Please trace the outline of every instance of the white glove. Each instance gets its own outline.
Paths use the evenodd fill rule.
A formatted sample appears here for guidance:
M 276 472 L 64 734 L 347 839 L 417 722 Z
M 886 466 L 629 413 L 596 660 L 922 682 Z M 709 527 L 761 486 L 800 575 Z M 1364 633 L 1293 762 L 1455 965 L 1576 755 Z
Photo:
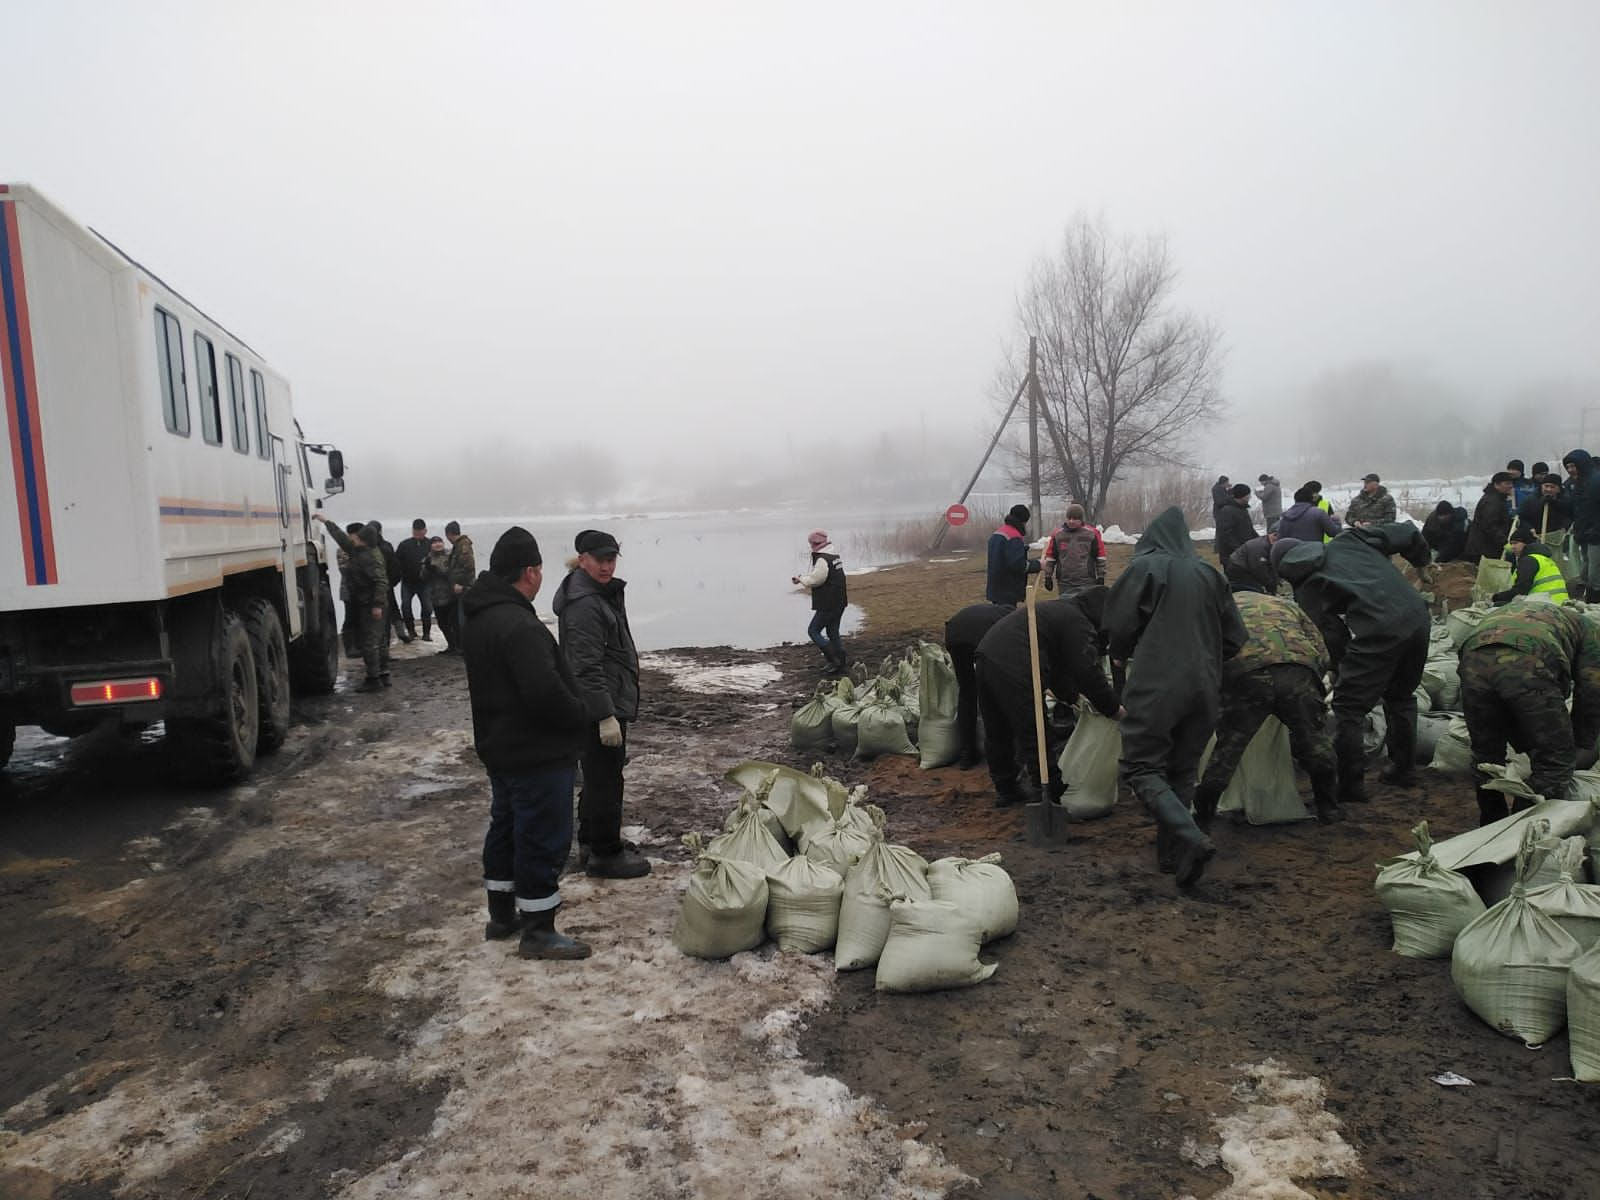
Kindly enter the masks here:
M 609 716 L 599 721 L 598 728 L 599 737 L 603 746 L 614 748 L 621 746 L 623 741 L 622 729 L 617 719 L 613 716 Z

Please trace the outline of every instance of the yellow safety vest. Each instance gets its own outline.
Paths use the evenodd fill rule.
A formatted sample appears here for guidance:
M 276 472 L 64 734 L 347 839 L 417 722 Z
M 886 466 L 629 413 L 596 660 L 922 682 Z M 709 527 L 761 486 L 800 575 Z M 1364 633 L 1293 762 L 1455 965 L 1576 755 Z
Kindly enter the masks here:
M 1528 594 L 1544 597 L 1557 604 L 1567 604 L 1569 595 L 1566 581 L 1558 564 L 1552 559 L 1544 555 L 1532 554 L 1528 556 L 1537 564 L 1537 573 Z
M 1316 507 L 1331 516 L 1333 510 L 1330 502 L 1325 497 L 1316 501 Z M 1321 540 L 1325 543 L 1331 541 L 1331 535 L 1324 534 Z

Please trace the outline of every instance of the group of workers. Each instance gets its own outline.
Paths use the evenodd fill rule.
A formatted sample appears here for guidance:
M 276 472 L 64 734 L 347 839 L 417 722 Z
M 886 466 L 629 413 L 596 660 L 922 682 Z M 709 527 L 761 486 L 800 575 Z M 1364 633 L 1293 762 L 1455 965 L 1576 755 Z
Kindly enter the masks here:
M 1157 864 L 1186 888 L 1198 881 L 1216 849 L 1208 835 L 1217 807 L 1249 743 L 1270 714 L 1287 726 L 1293 758 L 1309 777 L 1317 817 L 1326 824 L 1367 799 L 1366 720 L 1375 707 L 1383 710 L 1387 764 L 1378 778 L 1401 789 L 1417 784 L 1417 693 L 1429 655 L 1431 620 L 1424 596 L 1393 562 L 1403 558 L 1431 586 L 1437 570 L 1429 543 L 1413 525 L 1387 520 L 1369 486 L 1368 513 L 1325 538 L 1320 520 L 1301 538 L 1268 533 L 1242 558 L 1235 547 L 1221 573 L 1196 555 L 1184 513 L 1172 507 L 1150 524 L 1114 586 L 1105 587 L 1105 545 L 1076 504 L 1038 562 L 1026 558 L 1028 509 L 1018 504 L 990 540 L 988 602 L 960 609 L 946 624 L 945 639 L 960 685 L 958 721 L 964 768 L 986 758 L 998 805 L 1057 800 L 1065 792 L 1057 759 L 1065 722 L 1051 722 L 1044 778 L 1040 778 L 1032 660 L 1036 644 L 1040 682 L 1068 717 L 1080 698 L 1121 724 L 1121 780 L 1155 818 Z M 1565 795 L 1575 770 L 1594 765 L 1600 730 L 1600 625 L 1571 608 L 1532 529 L 1511 537 L 1518 564 L 1515 588 L 1460 647 L 1462 700 L 1476 764 L 1505 764 L 1508 745 L 1531 756 L 1531 789 L 1545 798 Z M 1480 770 L 1477 793 L 1481 824 L 1507 816 L 1507 801 Z M 1043 571 L 1040 587 L 1059 587 L 1062 598 L 1035 604 L 1033 638 L 1022 602 L 1033 571 Z M 1295 503 L 1319 514 L 1320 488 Z M 1203 776 L 1198 767 L 1213 733 L 1217 741 Z

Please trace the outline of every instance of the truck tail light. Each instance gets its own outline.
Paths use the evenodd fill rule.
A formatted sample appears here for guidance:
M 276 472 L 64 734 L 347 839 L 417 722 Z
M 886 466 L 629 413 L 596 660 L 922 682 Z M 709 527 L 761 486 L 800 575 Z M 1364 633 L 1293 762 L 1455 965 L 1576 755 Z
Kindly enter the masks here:
M 93 706 L 155 700 L 160 699 L 163 693 L 162 680 L 158 677 L 97 681 L 73 684 L 70 689 L 71 703 L 75 706 Z

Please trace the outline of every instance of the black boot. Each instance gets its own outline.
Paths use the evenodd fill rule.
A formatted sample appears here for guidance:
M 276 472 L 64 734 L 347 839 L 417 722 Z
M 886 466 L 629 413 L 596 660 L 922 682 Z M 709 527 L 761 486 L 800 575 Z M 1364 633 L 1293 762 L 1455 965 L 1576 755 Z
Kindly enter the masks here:
M 1221 796 L 1221 790 L 1202 783 L 1196 788 L 1194 804 L 1194 821 L 1200 830 L 1209 835 Z
M 1183 888 L 1189 888 L 1198 882 L 1216 850 L 1214 843 L 1196 824 L 1187 807 L 1173 792 L 1167 790 L 1150 798 L 1147 803 L 1175 858 L 1176 883 Z M 1161 840 L 1158 834 L 1158 853 Z
M 1336 773 L 1332 771 L 1312 773 L 1311 778 L 1315 809 L 1317 820 L 1324 825 L 1343 820 L 1343 814 L 1336 797 Z
M 354 690 L 361 693 L 367 693 L 376 692 L 382 690 L 383 685 L 380 678 L 375 676 L 369 676 Z
M 432 624 L 430 619 L 425 617 L 423 620 L 423 629 L 421 641 L 432 643 L 431 632 Z
M 585 943 L 567 937 L 557 932 L 554 926 L 555 908 L 537 912 L 528 912 L 523 915 L 522 935 L 518 950 L 519 957 L 526 959 L 559 960 L 580 960 L 590 957 L 591 948 Z
M 1480 828 L 1509 816 L 1506 796 L 1502 793 L 1480 788 L 1475 792 L 1479 809 L 1479 824 Z
M 608 855 L 592 854 L 585 866 L 585 874 L 591 877 L 614 879 L 629 879 L 642 877 L 651 874 L 651 866 L 647 859 L 624 846 L 615 853 Z
M 1340 803 L 1365 803 L 1368 799 L 1365 787 L 1365 753 L 1358 734 L 1353 747 L 1342 740 L 1336 745 L 1337 767 L 1337 798 Z
M 1401 788 L 1413 788 L 1419 781 L 1415 771 L 1416 727 L 1414 713 L 1408 726 L 1404 721 L 1397 721 L 1388 727 L 1386 740 L 1391 763 L 1378 774 L 1381 782 Z
M 519 932 L 521 925 L 516 907 L 513 893 L 503 891 L 487 890 L 487 899 L 489 919 L 485 927 L 484 936 L 486 940 L 499 940 L 507 938 Z

